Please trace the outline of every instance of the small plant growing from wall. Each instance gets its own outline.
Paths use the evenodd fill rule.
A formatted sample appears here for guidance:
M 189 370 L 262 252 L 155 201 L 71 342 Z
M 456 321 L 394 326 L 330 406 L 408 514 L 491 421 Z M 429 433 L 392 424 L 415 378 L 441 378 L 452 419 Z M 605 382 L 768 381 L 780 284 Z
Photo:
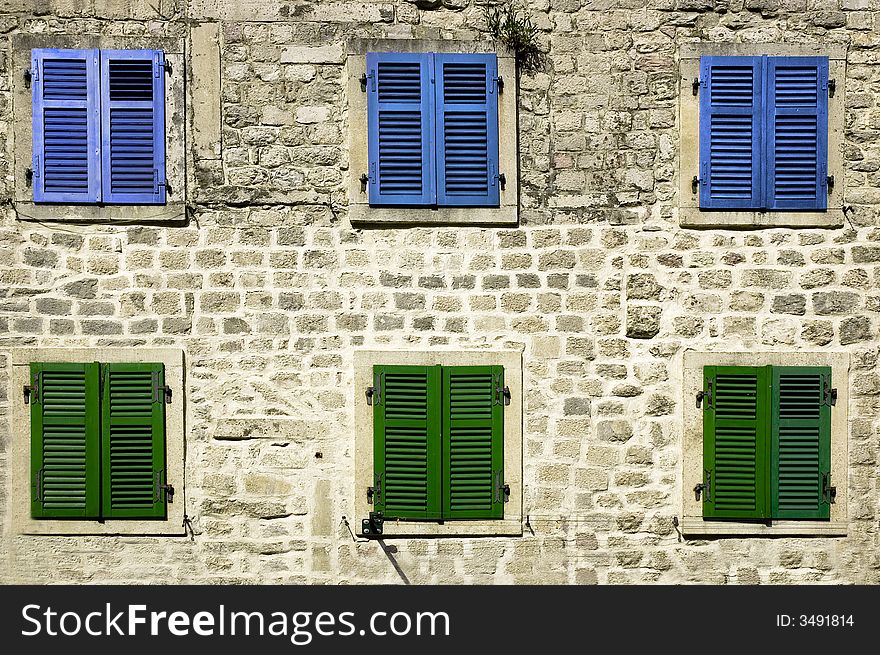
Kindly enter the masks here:
M 525 9 L 520 6 L 516 0 L 510 0 L 493 6 L 487 2 L 485 9 L 487 28 L 495 39 L 512 50 L 522 70 L 527 71 L 534 71 L 542 67 L 543 53 L 539 46 L 538 38 L 539 30 L 531 21 Z

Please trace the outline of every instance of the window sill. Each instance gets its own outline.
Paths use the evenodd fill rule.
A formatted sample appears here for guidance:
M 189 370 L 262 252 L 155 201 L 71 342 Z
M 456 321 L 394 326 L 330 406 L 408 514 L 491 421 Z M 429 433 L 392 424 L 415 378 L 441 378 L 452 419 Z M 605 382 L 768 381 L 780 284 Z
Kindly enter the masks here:
M 844 213 L 842 209 L 831 209 L 821 212 L 771 212 L 749 211 L 704 211 L 695 207 L 684 207 L 679 209 L 680 226 L 698 228 L 702 227 L 721 228 L 759 228 L 764 227 L 777 228 L 781 227 L 802 228 L 838 228 L 844 225 Z
M 442 524 L 434 522 L 413 522 L 389 520 L 383 524 L 383 533 L 382 538 L 438 536 L 443 537 L 460 536 L 464 537 L 485 536 L 522 536 L 522 524 L 520 520 L 506 520 L 476 521 L 446 521 Z M 366 536 L 359 531 L 359 536 Z
M 186 217 L 186 206 L 184 202 L 177 201 L 159 205 L 91 205 L 37 204 L 26 201 L 16 201 L 14 207 L 18 220 L 34 220 L 44 222 L 81 222 L 144 223 L 172 223 L 184 221 Z
M 803 536 L 818 537 L 847 536 L 847 522 L 831 521 L 776 521 L 771 525 L 759 523 L 724 521 L 707 521 L 700 517 L 684 517 L 681 526 L 682 534 L 687 537 L 716 536 Z
M 517 206 L 487 207 L 451 208 L 444 207 L 435 209 L 399 207 L 372 207 L 366 204 L 354 204 L 349 206 L 349 217 L 352 225 L 375 224 L 424 226 L 428 225 L 501 225 L 516 226 L 518 222 Z

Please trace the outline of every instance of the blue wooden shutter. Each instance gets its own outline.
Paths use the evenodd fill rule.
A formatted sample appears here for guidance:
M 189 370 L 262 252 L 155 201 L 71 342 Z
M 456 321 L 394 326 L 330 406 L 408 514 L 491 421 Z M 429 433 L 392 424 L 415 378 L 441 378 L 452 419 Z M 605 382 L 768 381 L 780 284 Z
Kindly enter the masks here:
M 98 202 L 100 193 L 99 138 L 99 63 L 97 50 L 33 49 L 32 54 L 32 159 L 34 202 L 93 203 Z
M 767 63 L 767 132 L 766 145 L 768 169 L 767 182 L 767 209 L 824 210 L 827 205 L 828 57 L 770 57 Z
M 369 201 L 371 205 L 399 205 L 416 206 L 433 205 L 436 201 L 435 159 L 432 152 L 434 131 L 432 69 L 431 55 L 426 53 L 367 53 L 368 98 Z
M 101 50 L 101 69 L 103 202 L 107 203 L 162 204 L 166 200 L 165 173 L 165 123 L 164 56 L 161 51 L 147 50 Z
M 436 83 L 437 151 L 437 203 L 441 206 L 498 206 L 500 197 L 498 178 L 498 135 L 497 62 L 495 54 L 435 54 L 434 58 Z
M 764 199 L 763 181 L 764 177 L 763 144 L 764 115 L 762 99 L 763 85 L 763 59 L 759 57 L 721 57 L 703 56 L 701 60 L 700 115 L 700 208 L 705 209 L 755 209 L 763 207 Z

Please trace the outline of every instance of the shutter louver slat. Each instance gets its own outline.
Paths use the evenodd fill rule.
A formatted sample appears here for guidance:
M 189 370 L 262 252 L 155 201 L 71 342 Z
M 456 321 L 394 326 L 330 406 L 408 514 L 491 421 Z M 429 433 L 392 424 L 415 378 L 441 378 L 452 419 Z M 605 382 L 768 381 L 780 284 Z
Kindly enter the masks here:
M 827 174 L 827 89 L 828 67 L 827 57 L 774 57 L 769 59 L 767 66 L 768 84 L 767 115 L 768 209 L 824 210 L 827 206 L 827 188 L 825 178 Z
M 436 111 L 438 126 L 437 161 L 437 186 L 438 204 L 445 206 L 497 206 L 501 200 L 498 182 L 498 111 L 495 81 L 497 74 L 497 64 L 495 55 L 482 55 L 436 54 L 434 58 L 435 74 L 438 84 Z
M 148 204 L 161 204 L 165 202 L 164 70 L 164 53 L 149 50 L 102 51 L 103 150 L 103 192 L 105 202 Z
M 707 367 L 705 371 L 705 388 L 711 391 L 711 403 L 704 411 L 704 465 L 707 470 L 705 481 L 709 487 L 703 502 L 705 518 L 763 518 L 768 515 L 766 487 L 768 374 L 766 368 L 728 367 Z
M 31 455 L 31 468 L 33 477 L 32 516 L 36 518 L 99 518 L 99 426 L 98 373 L 96 364 L 35 364 L 31 366 L 32 377 L 38 374 L 38 392 L 31 405 L 32 436 Z
M 503 498 L 499 498 L 503 472 L 503 407 L 496 389 L 496 384 L 503 388 L 503 369 L 499 367 L 454 367 L 443 367 L 444 445 L 444 517 L 464 519 L 499 518 L 503 517 Z
M 376 511 L 381 511 L 388 518 L 428 519 L 441 517 L 437 489 L 438 482 L 436 470 L 439 464 L 438 382 L 437 367 L 397 366 L 377 366 L 374 370 L 381 392 L 381 400 L 376 404 L 374 414 L 374 469 L 377 491 Z
M 761 99 L 763 80 L 762 60 L 758 57 L 701 57 L 701 78 L 706 81 L 707 91 L 700 94 L 700 205 L 701 209 L 753 209 L 762 207 L 763 197 L 762 131 L 763 119 Z
M 32 51 L 33 91 L 33 140 L 34 202 L 90 203 L 98 201 L 100 192 L 100 170 L 98 157 L 99 111 L 98 50 L 66 50 L 36 49 Z
M 104 516 L 116 518 L 163 518 L 165 514 L 165 493 L 158 488 L 166 482 L 164 475 L 164 407 L 161 387 L 164 383 L 162 364 L 105 364 L 104 410 L 103 414 Z
M 773 378 L 774 397 L 772 423 L 773 450 L 772 469 L 775 473 L 772 497 L 773 518 L 803 519 L 808 518 L 828 518 L 830 511 L 828 503 L 822 498 L 822 475 L 830 473 L 830 407 L 823 402 L 824 384 L 827 378 L 830 387 L 830 369 L 824 368 L 774 367 Z
M 429 54 L 367 53 L 367 71 L 371 77 L 368 88 L 368 102 L 369 200 L 371 205 L 430 205 L 436 203 L 434 163 L 430 155 L 434 127 L 431 103 L 430 58 Z

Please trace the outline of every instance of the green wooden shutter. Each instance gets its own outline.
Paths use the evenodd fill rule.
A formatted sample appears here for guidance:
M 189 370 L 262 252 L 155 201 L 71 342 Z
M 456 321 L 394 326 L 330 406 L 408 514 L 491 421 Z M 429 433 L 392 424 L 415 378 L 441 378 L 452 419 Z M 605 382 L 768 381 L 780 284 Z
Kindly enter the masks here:
M 719 367 L 704 367 L 704 391 L 710 396 L 704 400 L 704 465 L 703 516 L 707 518 L 729 518 L 752 519 L 769 517 L 769 455 L 770 367 Z
M 374 510 L 391 519 L 441 519 L 440 482 L 440 367 L 376 365 L 374 371 Z
M 32 518 L 98 518 L 100 513 L 100 445 L 99 366 L 95 363 L 84 364 L 64 363 L 33 363 L 30 368 L 32 390 L 31 397 L 31 448 Z
M 772 494 L 772 517 L 782 519 L 826 519 L 830 517 L 830 499 L 822 492 L 830 483 L 830 437 L 831 409 L 830 405 L 831 367 L 773 367 L 772 456 L 771 464 Z
M 443 517 L 449 519 L 476 519 L 503 518 L 503 396 L 501 391 L 504 387 L 503 366 L 453 366 L 443 368 Z
M 164 368 L 162 364 L 147 363 L 104 364 L 102 452 L 103 466 L 103 514 L 105 518 L 164 518 L 166 514 L 166 495 L 162 487 L 166 483 L 165 448 Z

